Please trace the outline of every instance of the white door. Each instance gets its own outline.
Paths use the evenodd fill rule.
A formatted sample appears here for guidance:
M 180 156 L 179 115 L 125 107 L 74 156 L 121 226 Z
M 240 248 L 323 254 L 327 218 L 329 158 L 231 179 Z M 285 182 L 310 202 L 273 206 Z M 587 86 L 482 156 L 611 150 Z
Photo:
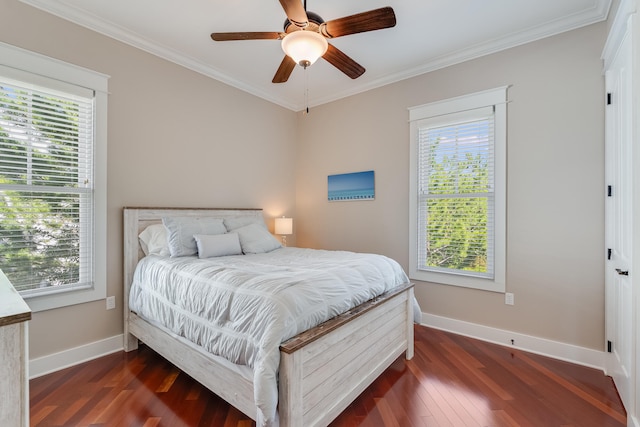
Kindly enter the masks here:
M 633 272 L 628 269 L 631 263 L 632 233 L 632 175 L 631 150 L 632 146 L 631 87 L 631 41 L 627 31 L 614 58 L 606 72 L 606 91 L 610 104 L 606 106 L 606 123 L 605 174 L 607 195 L 605 208 L 607 261 L 605 267 L 606 311 L 606 336 L 609 352 L 607 358 L 607 371 L 613 378 L 625 408 L 631 408 L 633 396 L 632 376 L 634 348 L 633 314 L 632 309 L 633 299 L 632 284 Z

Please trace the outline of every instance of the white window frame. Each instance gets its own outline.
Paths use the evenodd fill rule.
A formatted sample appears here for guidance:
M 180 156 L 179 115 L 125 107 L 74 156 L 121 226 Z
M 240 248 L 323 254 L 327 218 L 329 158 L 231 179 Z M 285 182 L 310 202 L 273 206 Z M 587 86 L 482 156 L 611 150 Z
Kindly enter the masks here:
M 506 152 L 508 86 L 489 90 L 409 108 L 410 127 L 410 220 L 409 277 L 415 280 L 505 293 L 506 263 Z M 461 113 L 486 107 L 493 107 L 495 112 L 494 124 L 494 224 L 488 228 L 493 228 L 494 238 L 494 273 L 492 278 L 477 277 L 458 272 L 443 272 L 425 271 L 418 268 L 418 246 L 419 242 L 418 217 L 419 190 L 418 181 L 418 165 L 419 161 L 418 150 L 418 130 L 425 125 L 425 121 L 440 118 L 445 120 Z
M 20 79 L 21 72 L 26 81 L 33 80 L 34 76 L 41 76 L 43 81 L 51 80 L 93 91 L 95 108 L 94 115 L 94 230 L 93 253 L 94 275 L 92 287 L 35 295 L 25 294 L 23 297 L 32 311 L 36 312 L 98 300 L 106 298 L 106 255 L 107 251 L 106 224 L 107 200 L 107 116 L 108 90 L 107 84 L 109 76 L 0 42 L 0 66 L 14 78 Z

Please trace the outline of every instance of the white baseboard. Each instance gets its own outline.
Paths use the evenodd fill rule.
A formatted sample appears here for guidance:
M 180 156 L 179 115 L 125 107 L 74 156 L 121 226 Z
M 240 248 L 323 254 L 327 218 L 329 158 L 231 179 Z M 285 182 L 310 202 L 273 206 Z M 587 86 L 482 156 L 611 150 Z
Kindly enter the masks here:
M 82 363 L 94 359 L 123 350 L 123 335 L 121 334 L 109 338 L 66 350 L 56 353 L 29 360 L 29 378 L 32 379 Z
M 599 351 L 528 335 L 481 325 L 435 315 L 422 313 L 422 325 L 446 331 L 521 350 L 597 369 L 604 371 L 605 355 L 604 351 Z

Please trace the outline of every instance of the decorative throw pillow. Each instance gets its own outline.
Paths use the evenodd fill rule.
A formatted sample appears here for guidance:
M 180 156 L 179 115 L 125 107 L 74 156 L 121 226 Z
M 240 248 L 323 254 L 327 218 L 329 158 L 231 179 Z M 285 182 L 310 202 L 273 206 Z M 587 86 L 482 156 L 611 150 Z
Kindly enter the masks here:
M 167 234 L 166 227 L 162 224 L 153 224 L 144 229 L 139 235 L 139 241 L 145 255 L 152 255 L 169 256 L 170 254 L 167 238 Z
M 282 247 L 281 243 L 265 228 L 258 224 L 254 223 L 234 230 L 239 236 L 241 247 L 244 254 L 252 254 L 269 252 Z
M 233 255 L 242 255 L 242 250 L 240 244 L 238 233 L 226 233 L 228 234 L 208 235 L 194 235 L 198 251 L 199 258 L 206 258 Z
M 171 257 L 190 256 L 198 254 L 196 242 L 193 236 L 197 234 L 214 235 L 227 233 L 222 219 L 218 218 L 204 217 L 164 217 L 162 221 L 167 230 L 167 237 Z
M 241 217 L 225 218 L 224 220 L 224 224 L 227 230 L 227 231 L 231 231 L 247 225 L 253 224 L 257 224 L 261 225 L 265 229 L 267 229 L 267 226 L 262 218 L 251 217 L 247 217 L 239 216 Z

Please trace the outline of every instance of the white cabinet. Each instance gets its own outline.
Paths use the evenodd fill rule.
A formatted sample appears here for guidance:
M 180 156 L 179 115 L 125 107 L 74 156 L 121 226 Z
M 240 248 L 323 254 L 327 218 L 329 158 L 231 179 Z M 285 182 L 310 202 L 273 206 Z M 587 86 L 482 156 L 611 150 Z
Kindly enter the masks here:
M 29 426 L 29 394 L 28 371 L 28 322 L 31 318 L 31 310 L 10 283 L 4 274 L 0 270 L 0 397 L 0 426 L 19 426 L 24 427 Z

